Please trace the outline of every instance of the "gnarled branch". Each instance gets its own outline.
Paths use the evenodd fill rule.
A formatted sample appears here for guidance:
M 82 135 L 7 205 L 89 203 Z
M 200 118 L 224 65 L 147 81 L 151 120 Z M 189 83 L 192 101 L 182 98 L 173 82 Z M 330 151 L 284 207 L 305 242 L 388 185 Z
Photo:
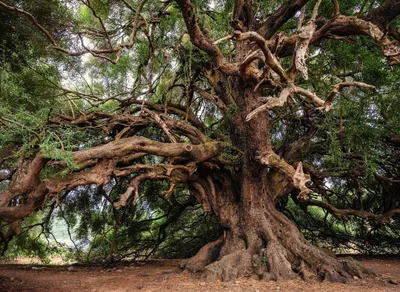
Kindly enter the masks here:
M 347 221 L 349 216 L 355 216 L 359 217 L 373 220 L 380 223 L 391 223 L 393 216 L 400 213 L 400 208 L 392 210 L 383 214 L 379 215 L 359 210 L 351 209 L 339 209 L 333 206 L 326 202 L 317 200 L 307 200 L 302 200 L 300 203 L 305 206 L 316 206 L 320 207 L 324 209 L 329 213 L 336 217 Z

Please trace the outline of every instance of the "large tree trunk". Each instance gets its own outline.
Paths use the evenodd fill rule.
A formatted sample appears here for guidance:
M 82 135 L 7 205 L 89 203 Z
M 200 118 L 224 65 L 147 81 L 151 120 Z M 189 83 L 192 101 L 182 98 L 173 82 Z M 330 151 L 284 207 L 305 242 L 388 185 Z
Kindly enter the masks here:
M 282 213 L 277 210 L 275 206 L 277 198 L 283 195 L 287 195 L 291 189 L 290 184 L 285 177 L 275 170 L 269 170 L 265 165 L 261 165 L 256 157 L 264 150 L 271 147 L 268 119 L 264 116 L 253 119 L 250 123 L 245 122 L 245 114 L 260 105 L 252 89 L 253 85 L 248 86 L 245 82 L 238 78 L 234 87 L 236 94 L 236 100 L 241 110 L 237 115 L 230 120 L 231 139 L 233 143 L 240 151 L 240 169 L 235 173 L 224 176 L 220 174 L 203 171 L 203 175 L 208 178 L 209 185 L 204 187 L 211 208 L 225 229 L 223 238 L 208 244 L 201 249 L 196 256 L 182 263 L 184 267 L 193 272 L 201 272 L 202 276 L 221 279 L 226 281 L 239 277 L 255 275 L 258 279 L 291 279 L 298 276 L 304 279 L 310 278 L 338 282 L 346 282 L 354 276 L 361 277 L 363 270 L 359 265 L 351 262 L 341 262 L 324 251 L 308 243 L 293 223 Z
M 341 262 L 328 253 L 308 243 L 293 223 L 289 221 L 287 217 L 276 209 L 267 184 L 256 177 L 252 179 L 245 178 L 241 184 L 241 196 L 248 199 L 234 202 L 224 199 L 214 203 L 219 205 L 221 212 L 217 214 L 226 229 L 222 238 L 203 247 L 196 256 L 184 262 L 182 266 L 193 272 L 201 272 L 201 277 L 226 281 L 232 280 L 238 277 L 254 276 L 259 279 L 267 280 L 290 279 L 298 277 L 305 279 L 315 279 L 336 282 L 346 282 L 354 276 L 361 277 L 366 271 L 356 263 L 352 261 Z

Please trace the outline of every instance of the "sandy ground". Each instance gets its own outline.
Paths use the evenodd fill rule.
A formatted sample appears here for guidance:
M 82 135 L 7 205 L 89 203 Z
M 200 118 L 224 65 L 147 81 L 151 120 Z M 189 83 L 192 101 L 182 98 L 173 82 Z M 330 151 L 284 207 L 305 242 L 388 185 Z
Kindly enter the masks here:
M 248 278 L 239 279 L 232 282 L 216 282 L 208 283 L 197 280 L 192 274 L 181 271 L 178 267 L 179 260 L 168 260 L 154 261 L 140 266 L 131 264 L 119 265 L 113 268 L 73 266 L 57 266 L 8 265 L 0 265 L 0 291 L 98 291 L 188 291 L 275 291 L 330 291 L 334 292 L 345 291 L 400 291 L 400 285 L 396 285 L 400 280 L 400 257 L 360 257 L 359 260 L 363 262 L 366 267 L 371 269 L 379 275 L 375 278 L 355 279 L 351 284 L 338 284 L 314 282 L 306 282 L 301 280 L 281 281 L 276 282 L 272 281 L 264 282 Z

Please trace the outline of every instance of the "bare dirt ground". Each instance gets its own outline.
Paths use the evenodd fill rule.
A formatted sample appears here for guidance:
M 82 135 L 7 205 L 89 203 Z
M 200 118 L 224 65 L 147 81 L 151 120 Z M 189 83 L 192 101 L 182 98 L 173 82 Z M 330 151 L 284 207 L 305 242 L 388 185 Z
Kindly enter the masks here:
M 373 278 L 356 279 L 348 284 L 338 284 L 314 282 L 307 282 L 300 280 L 262 282 L 249 278 L 245 278 L 230 282 L 214 282 L 208 283 L 197 280 L 195 275 L 184 272 L 178 268 L 179 260 L 167 260 L 153 261 L 142 265 L 122 264 L 113 268 L 74 266 L 62 266 L 0 265 L 0 291 L 98 291 L 194 291 L 251 291 L 255 292 L 262 291 L 335 291 L 400 291 L 400 285 L 396 285 L 400 279 L 400 257 L 387 256 L 383 257 L 356 257 L 367 267 L 379 275 Z

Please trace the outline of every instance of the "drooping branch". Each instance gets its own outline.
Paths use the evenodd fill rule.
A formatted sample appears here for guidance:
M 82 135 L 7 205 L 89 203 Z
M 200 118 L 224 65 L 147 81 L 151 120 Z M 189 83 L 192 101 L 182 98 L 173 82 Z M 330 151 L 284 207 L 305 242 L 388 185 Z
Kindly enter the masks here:
M 23 161 L 16 172 L 13 177 L 13 184 L 8 188 L 0 193 L 0 206 L 8 206 L 10 200 L 17 197 L 22 195 L 22 194 L 30 192 L 35 189 L 37 183 L 37 179 L 41 170 L 44 166 L 48 160 L 42 154 L 38 154 L 31 160 Z
M 113 45 L 103 22 L 91 5 L 90 0 L 85 3 L 89 8 L 92 12 L 94 16 L 98 19 L 104 31 L 108 45 L 108 48 L 98 49 L 90 49 L 85 46 L 82 38 L 80 34 L 78 35 L 81 39 L 81 43 L 85 50 L 77 51 L 71 51 L 62 47 L 59 44 L 49 31 L 40 24 L 37 20 L 34 15 L 20 8 L 11 6 L 1 1 L 0 2 L 0 7 L 2 7 L 9 10 L 29 17 L 33 24 L 35 26 L 42 32 L 52 45 L 53 49 L 67 54 L 71 56 L 82 56 L 86 54 L 91 54 L 95 57 L 101 58 L 106 60 L 114 64 L 118 62 L 119 56 L 123 49 L 132 48 L 135 44 L 134 40 L 138 32 L 140 25 L 141 12 L 147 0 L 142 0 L 137 7 L 136 12 L 133 28 L 129 37 L 129 41 L 125 43 L 121 43 L 114 46 Z M 117 53 L 117 58 L 115 61 L 106 55 Z
M 303 200 L 299 203 L 304 206 L 316 206 L 320 207 L 324 209 L 331 214 L 336 217 L 347 221 L 349 216 L 355 216 L 359 217 L 373 220 L 380 223 L 391 223 L 393 215 L 400 214 L 400 208 L 392 210 L 383 214 L 379 215 L 359 210 L 351 209 L 339 209 L 333 206 L 328 203 L 323 201 L 315 200 L 307 199 L 309 200 Z

